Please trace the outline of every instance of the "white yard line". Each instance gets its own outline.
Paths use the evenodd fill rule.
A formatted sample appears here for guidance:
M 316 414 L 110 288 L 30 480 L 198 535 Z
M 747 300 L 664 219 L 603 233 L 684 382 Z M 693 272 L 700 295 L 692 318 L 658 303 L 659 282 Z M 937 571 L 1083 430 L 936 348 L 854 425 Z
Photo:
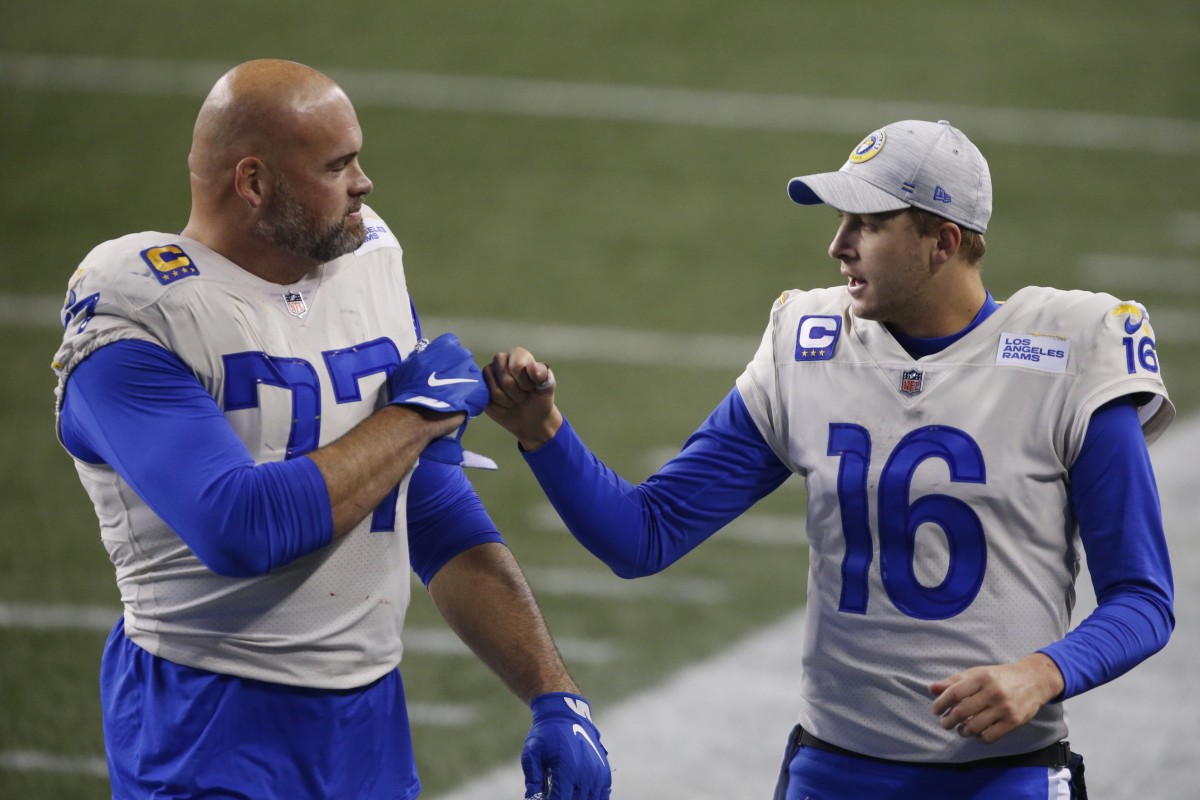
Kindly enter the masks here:
M 1200 211 L 1181 211 L 1174 214 L 1171 222 L 1173 235 L 1176 244 L 1193 248 L 1200 247 Z
M 42 630 L 75 630 L 105 633 L 111 630 L 121 613 L 119 608 L 105 606 L 0 602 L 0 628 Z M 449 629 L 406 627 L 403 636 L 405 651 L 421 655 L 474 657 L 468 647 Z M 617 648 L 610 641 L 572 637 L 556 637 L 556 641 L 565 658 L 574 663 L 608 664 L 618 657 Z M 700 591 L 697 587 L 685 586 L 683 588 L 667 589 L 662 594 L 672 593 L 682 596 Z
M 16 603 L 0 602 L 0 628 L 46 630 L 81 630 L 107 633 L 112 629 L 121 614 L 120 608 L 106 606 Z
M 988 107 L 859 98 L 810 97 L 781 94 L 385 71 L 366 71 L 325 68 L 341 84 L 358 105 L 575 119 L 594 119 L 722 128 L 862 135 L 887 119 L 949 119 L 978 140 L 1031 146 L 1182 154 L 1200 153 L 1200 123 L 1188 119 L 1021 108 Z M 27 90 L 54 90 L 133 95 L 202 97 L 231 63 L 0 53 L 0 85 Z
M 104 778 L 109 777 L 104 757 L 55 755 L 29 750 L 0 750 L 0 770 L 6 770 L 26 772 L 49 772 L 55 774 L 78 774 Z
M 1178 258 L 1159 258 L 1137 255 L 1101 253 L 1083 255 L 1080 261 L 1080 275 L 1088 285 L 1101 285 L 1106 291 L 1117 292 L 1123 290 L 1167 289 L 1174 294 L 1185 295 L 1200 293 L 1200 259 Z M 1151 315 L 1156 316 L 1155 309 L 1151 308 Z
M 540 567 L 522 566 L 535 595 L 577 597 L 632 602 L 650 600 L 684 604 L 712 605 L 724 602 L 730 597 L 728 590 L 721 581 L 699 578 L 678 577 L 660 574 L 632 581 L 620 578 L 601 566 L 595 569 L 578 569 L 559 567 Z

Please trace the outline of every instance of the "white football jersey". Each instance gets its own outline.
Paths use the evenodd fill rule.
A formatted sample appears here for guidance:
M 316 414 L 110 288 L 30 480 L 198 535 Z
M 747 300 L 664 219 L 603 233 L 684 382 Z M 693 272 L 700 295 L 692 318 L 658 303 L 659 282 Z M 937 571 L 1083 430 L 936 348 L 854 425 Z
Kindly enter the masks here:
M 73 367 L 98 348 L 117 340 L 138 339 L 156 343 L 180 356 L 215 400 L 257 463 L 280 460 L 333 442 L 384 404 L 386 375 L 380 366 L 397 362 L 415 347 L 416 337 L 399 244 L 385 223 L 364 206 L 368 238 L 359 250 L 323 265 L 297 284 L 282 286 L 259 279 L 198 242 L 171 234 L 144 231 L 102 244 L 89 254 L 71 280 L 66 308 L 91 306 L 94 313 L 71 318 L 55 360 L 60 396 Z M 149 652 L 184 665 L 276 683 L 335 689 L 363 686 L 394 668 L 401 658 L 400 633 L 411 594 L 405 508 L 407 477 L 394 501 L 330 546 L 256 578 L 229 578 L 210 572 L 110 466 L 75 462 L 99 518 L 102 538 L 113 563 L 124 608 L 126 636 Z
M 1152 330 L 1143 307 L 1101 294 L 1032 287 L 1021 290 L 967 335 L 940 352 L 914 361 L 881 324 L 853 316 L 845 287 L 819 290 L 786 292 L 775 305 L 761 347 L 736 384 L 758 428 L 780 459 L 807 482 L 810 553 L 800 723 L 814 735 L 860 753 L 906 761 L 963 761 L 1037 750 L 1066 735 L 1062 704 L 1047 704 L 1032 721 L 990 747 L 942 728 L 932 712 L 929 684 L 971 667 L 1015 661 L 1063 637 L 1068 630 L 1082 548 L 1069 505 L 1067 473 L 1080 450 L 1092 412 L 1107 401 L 1129 393 L 1141 394 L 1143 433 L 1152 442 L 1175 416 L 1159 373 Z

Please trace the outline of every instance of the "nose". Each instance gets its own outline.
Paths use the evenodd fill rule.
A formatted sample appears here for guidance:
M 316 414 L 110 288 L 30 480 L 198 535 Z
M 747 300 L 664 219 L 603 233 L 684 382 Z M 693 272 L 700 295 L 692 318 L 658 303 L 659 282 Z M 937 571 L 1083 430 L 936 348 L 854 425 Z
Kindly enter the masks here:
M 364 196 L 370 193 L 373 189 L 373 183 L 365 173 L 360 164 L 356 161 L 354 166 L 356 170 L 356 175 L 351 187 L 350 193 L 354 196 Z
M 848 229 L 847 220 L 843 218 L 828 248 L 828 253 L 832 259 L 839 261 L 844 261 L 849 259 L 853 255 L 853 250 Z

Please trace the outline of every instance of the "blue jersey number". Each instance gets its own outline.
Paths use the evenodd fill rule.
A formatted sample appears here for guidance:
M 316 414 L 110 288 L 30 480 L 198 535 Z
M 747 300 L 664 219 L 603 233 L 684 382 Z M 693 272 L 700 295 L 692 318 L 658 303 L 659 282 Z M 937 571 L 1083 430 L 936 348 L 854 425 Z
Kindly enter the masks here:
M 257 408 L 259 404 L 258 385 L 265 384 L 290 390 L 292 395 L 292 415 L 285 458 L 295 458 L 317 449 L 320 439 L 321 400 L 320 381 L 316 370 L 307 360 L 269 356 L 261 352 L 244 352 L 224 356 L 225 382 L 223 405 L 226 410 Z M 363 398 L 358 383 L 369 375 L 392 372 L 402 362 L 399 350 L 390 339 L 381 338 L 363 344 L 324 352 L 323 356 L 337 403 L 360 402 Z M 377 506 L 372 517 L 372 531 L 394 531 L 396 503 L 399 489 L 397 485 Z
M 942 494 L 929 494 L 910 501 L 910 487 L 919 464 L 932 457 L 945 461 L 952 482 L 985 483 L 986 472 L 982 453 L 974 440 L 961 430 L 944 426 L 927 426 L 907 434 L 889 455 L 879 479 L 878 498 L 880 573 L 888 597 L 899 610 L 911 617 L 933 620 L 951 618 L 966 609 L 978 594 L 986 570 L 987 550 L 983 529 L 977 514 L 962 500 Z M 849 613 L 867 613 L 869 568 L 873 557 L 873 542 L 869 519 L 868 473 L 871 456 L 871 436 L 866 429 L 856 424 L 832 423 L 827 453 L 840 458 L 837 487 L 846 550 L 842 565 L 842 587 L 839 610 Z M 948 564 L 945 578 L 936 587 L 921 584 L 914 569 L 917 531 L 926 522 L 940 527 L 948 543 Z
M 1125 349 L 1127 370 L 1128 374 L 1135 374 L 1139 365 L 1148 372 L 1155 373 L 1159 371 L 1157 354 L 1154 340 L 1148 336 L 1143 336 L 1135 345 L 1133 337 L 1123 337 L 1122 342 Z

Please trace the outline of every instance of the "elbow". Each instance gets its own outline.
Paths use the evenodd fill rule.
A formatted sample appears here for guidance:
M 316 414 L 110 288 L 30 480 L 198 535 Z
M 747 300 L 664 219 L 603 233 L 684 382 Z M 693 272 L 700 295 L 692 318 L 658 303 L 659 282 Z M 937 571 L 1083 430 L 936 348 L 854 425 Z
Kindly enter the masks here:
M 271 515 L 256 491 L 255 474 L 252 470 L 242 470 L 227 475 L 224 481 L 213 485 L 204 495 L 200 504 L 192 509 L 185 519 L 178 520 L 174 528 L 203 566 L 218 575 L 231 578 L 250 578 L 264 575 L 275 566 L 268 532 Z
M 623 561 L 619 562 L 607 561 L 606 563 L 614 575 L 623 579 L 633 579 L 650 576 L 662 571 L 663 566 L 657 566 L 649 565 L 638 562 Z
M 627 551 L 623 552 L 595 553 L 617 577 L 624 579 L 633 579 L 650 576 L 661 572 L 673 562 L 658 558 L 653 558 L 647 553 Z
M 315 466 L 306 458 L 285 462 L 274 462 L 227 471 L 202 489 L 195 502 L 184 508 L 168 508 L 169 515 L 161 515 L 205 567 L 214 573 L 228 578 L 250 578 L 262 576 L 330 543 L 334 532 L 328 506 L 315 498 L 318 493 L 324 499 L 325 487 Z
M 575 537 L 582 543 L 617 576 L 624 579 L 632 579 L 650 576 L 663 571 L 683 554 L 663 545 L 664 537 L 656 520 L 651 517 L 645 521 L 619 526 L 620 531 L 638 531 L 640 535 L 613 535 L 611 531 L 592 532 L 588 535 Z
M 1170 598 L 1167 598 L 1163 604 L 1162 609 L 1162 621 L 1159 630 L 1160 635 L 1157 650 L 1164 648 L 1169 641 L 1175 629 L 1176 621 L 1173 604 Z
M 220 543 L 210 544 L 201 548 L 194 547 L 190 548 L 199 561 L 212 572 L 223 577 L 234 578 L 254 578 L 268 573 L 272 567 L 268 555 L 243 545 L 239 546 L 226 542 L 224 546 Z M 221 539 L 228 539 L 222 535 Z

